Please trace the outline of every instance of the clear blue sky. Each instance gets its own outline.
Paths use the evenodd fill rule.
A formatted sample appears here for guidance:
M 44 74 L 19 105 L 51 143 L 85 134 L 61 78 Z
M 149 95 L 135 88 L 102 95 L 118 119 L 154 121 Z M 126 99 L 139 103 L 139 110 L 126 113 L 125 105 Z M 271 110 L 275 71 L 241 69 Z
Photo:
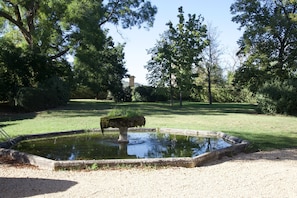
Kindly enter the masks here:
M 203 15 L 205 24 L 211 23 L 212 27 L 216 27 L 219 35 L 218 39 L 224 52 L 233 51 L 237 48 L 237 41 L 242 34 L 238 29 L 239 25 L 231 21 L 232 16 L 230 13 L 230 6 L 236 0 L 151 0 L 152 4 L 158 6 L 158 12 L 155 18 L 154 26 L 148 30 L 135 28 L 124 30 L 118 27 L 118 31 L 114 26 L 107 26 L 110 30 L 110 34 L 116 42 L 126 43 L 125 54 L 126 68 L 128 69 L 128 73 L 136 77 L 135 81 L 143 84 L 147 84 L 146 78 L 147 71 L 144 67 L 151 56 L 147 54 L 147 50 L 154 46 L 162 33 L 168 29 L 167 22 L 171 21 L 175 24 L 177 24 L 178 7 L 183 6 L 184 14 L 187 20 L 187 15 L 190 14 Z

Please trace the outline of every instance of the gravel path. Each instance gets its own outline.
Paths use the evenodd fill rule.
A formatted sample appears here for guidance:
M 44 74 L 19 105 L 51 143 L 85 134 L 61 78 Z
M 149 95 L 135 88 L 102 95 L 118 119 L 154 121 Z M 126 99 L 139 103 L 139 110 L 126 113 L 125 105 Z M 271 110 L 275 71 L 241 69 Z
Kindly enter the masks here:
M 284 150 L 277 150 L 270 152 L 261 152 L 249 154 L 242 154 L 229 158 L 225 158 L 202 167 L 192 168 L 163 168 L 159 169 L 149 168 L 140 168 L 109 170 L 85 171 L 51 171 L 41 170 L 31 167 L 16 166 L 0 162 L 0 198 L 29 197 L 94 197 L 186 197 L 275 197 L 297 197 L 297 149 L 288 149 Z

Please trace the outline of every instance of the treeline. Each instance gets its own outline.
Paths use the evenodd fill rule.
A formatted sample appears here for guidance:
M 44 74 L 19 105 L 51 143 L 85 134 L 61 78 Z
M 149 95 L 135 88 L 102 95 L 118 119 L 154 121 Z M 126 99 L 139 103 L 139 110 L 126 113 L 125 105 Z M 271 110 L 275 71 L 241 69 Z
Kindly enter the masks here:
M 0 1 L 0 9 L 0 102 L 8 102 L 11 106 L 29 111 L 36 111 L 66 104 L 70 97 L 89 89 L 93 94 L 93 98 L 99 98 L 106 93 L 111 93 L 114 100 L 121 101 L 124 94 L 121 80 L 128 75 L 125 66 L 123 49 L 124 45 L 114 43 L 104 25 L 108 23 L 128 28 L 135 26 L 142 27 L 142 26 L 151 27 L 154 21 L 154 17 L 158 9 L 148 1 L 140 0 L 136 1 L 126 0 L 122 1 L 114 0 L 105 1 L 55 0 L 42 1 L 29 0 L 25 1 Z M 68 61 L 70 57 L 74 58 L 72 62 Z
M 168 28 L 160 37 L 156 44 L 147 52 L 152 56 L 145 66 L 148 72 L 147 78 L 150 86 L 141 86 L 134 89 L 123 87 L 122 78 L 129 77 L 124 58 L 124 44 L 115 44 L 104 25 L 108 23 L 119 25 L 124 28 L 136 26 L 140 27 L 144 25 L 148 28 L 152 26 L 158 9 L 148 1 L 114 0 L 103 1 L 57 0 L 41 1 L 29 0 L 25 1 L 0 1 L 0 101 L 9 102 L 12 106 L 19 107 L 28 111 L 40 110 L 66 104 L 70 97 L 82 98 L 112 99 L 116 101 L 178 101 L 181 107 L 183 100 L 188 100 L 212 103 L 217 102 L 258 102 L 259 112 L 272 114 L 277 113 L 292 115 L 297 115 L 297 1 L 249 0 L 237 0 L 231 5 L 230 9 L 233 16 L 232 21 L 238 23 L 244 34 L 238 41 L 239 49 L 236 54 L 239 61 L 233 65 L 234 69 L 225 70 L 220 57 L 224 53 L 220 48 L 215 28 L 205 24 L 203 16 L 194 14 L 185 15 L 182 7 L 178 8 L 178 21 L 176 25 L 170 21 L 166 24 Z M 73 62 L 69 63 L 69 57 L 73 57 Z
M 296 60 L 297 54 L 297 0 L 287 1 L 269 1 L 259 0 L 255 1 L 249 0 L 237 0 L 231 7 L 231 12 L 234 16 L 231 20 L 239 24 L 244 31 L 243 35 L 238 42 L 240 47 L 238 55 L 244 58 L 244 61 L 236 71 L 234 81 L 238 86 L 247 88 L 255 94 L 260 112 L 273 114 L 278 113 L 293 115 L 297 115 L 297 64 Z
M 18 47 L 8 39 L 0 38 L 0 101 L 8 101 L 12 107 L 22 108 L 27 111 L 41 110 L 66 104 L 68 102 L 69 98 L 71 75 L 71 69 L 69 63 L 66 61 L 52 61 L 46 56 L 31 49 Z
M 220 102 L 249 102 L 254 101 L 258 103 L 258 108 L 259 112 L 273 114 L 278 113 L 292 115 L 297 115 L 297 89 L 296 85 L 297 79 L 297 1 L 236 0 L 231 6 L 232 21 L 238 23 L 243 30 L 243 35 L 238 42 L 239 46 L 239 50 L 236 54 L 239 60 L 235 70 L 231 70 L 227 71 L 227 79 L 223 74 L 223 69 L 220 57 L 221 53 L 215 32 L 210 26 L 205 26 L 203 17 L 190 14 L 185 18 L 182 6 L 178 11 L 178 23 L 174 24 L 170 21 L 166 24 L 169 28 L 160 37 L 155 46 L 148 51 L 151 55 L 151 59 L 147 63 L 146 67 L 148 71 L 148 81 L 155 87 L 162 88 L 168 88 L 171 100 L 176 97 L 177 89 L 181 106 L 183 99 L 188 99 L 200 101 L 208 101 L 211 105 L 213 101 Z

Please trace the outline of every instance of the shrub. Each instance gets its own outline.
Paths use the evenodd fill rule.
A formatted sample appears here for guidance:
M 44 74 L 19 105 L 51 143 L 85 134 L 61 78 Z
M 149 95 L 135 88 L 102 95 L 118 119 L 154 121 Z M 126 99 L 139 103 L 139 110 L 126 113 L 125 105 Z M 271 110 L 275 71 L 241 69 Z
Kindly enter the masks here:
M 288 79 L 283 81 L 277 80 L 279 79 L 275 79 L 265 83 L 259 90 L 256 95 L 258 104 L 258 110 L 262 113 L 275 114 L 277 113 L 282 114 L 293 115 L 297 115 L 297 80 L 295 79 Z
M 137 110 L 128 108 L 114 108 L 116 109 L 112 109 L 108 114 L 107 117 L 131 117 L 142 116 L 142 112 L 138 109 Z
M 132 100 L 132 91 L 130 87 L 120 87 L 122 88 L 117 88 L 111 91 L 112 98 L 111 96 L 111 98 L 116 102 L 131 102 Z
M 241 102 L 254 103 L 255 101 L 252 92 L 251 92 L 247 89 L 235 89 L 235 87 L 231 86 L 221 86 L 213 85 L 212 88 L 212 92 L 213 102 L 223 103 L 228 102 Z M 191 94 L 192 100 L 202 102 L 208 102 L 208 89 L 201 86 L 198 86 L 195 91 L 194 89 Z
M 96 95 L 90 88 L 86 86 L 80 85 L 81 86 L 77 86 L 74 90 L 72 90 L 70 94 L 70 98 L 75 99 L 94 99 Z M 106 95 L 107 97 L 107 94 Z M 105 98 L 106 100 L 106 97 Z
M 18 92 L 16 98 L 16 106 L 20 107 L 26 110 L 27 111 L 35 111 L 45 109 L 46 98 L 45 91 L 41 89 L 37 88 L 24 87 L 26 88 L 21 88 Z
M 53 106 L 66 105 L 69 100 L 70 93 L 69 88 L 66 84 L 61 78 L 55 76 L 53 77 L 48 79 L 39 85 L 40 88 L 47 91 L 47 98 L 50 100 L 49 105 L 49 106 Z
M 150 86 L 140 86 L 136 88 L 133 94 L 133 101 L 151 102 L 162 101 L 167 101 L 169 97 L 168 96 L 168 88 L 157 88 Z
M 42 110 L 59 106 L 67 104 L 67 103 L 69 99 L 69 90 L 65 84 L 61 79 L 57 77 L 53 77 L 53 78 L 48 79 L 39 85 L 40 86 L 36 88 L 30 87 L 26 87 L 22 88 L 18 91 L 15 101 L 16 99 L 16 106 L 20 107 L 26 110 L 27 111 L 35 111 Z

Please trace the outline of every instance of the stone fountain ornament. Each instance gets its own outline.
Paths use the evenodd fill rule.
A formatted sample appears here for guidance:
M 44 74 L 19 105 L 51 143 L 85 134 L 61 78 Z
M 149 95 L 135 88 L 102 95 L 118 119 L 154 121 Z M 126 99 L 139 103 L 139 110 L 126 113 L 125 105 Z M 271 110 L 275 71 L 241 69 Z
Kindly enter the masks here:
M 127 110 L 121 110 L 121 112 L 115 115 L 110 115 L 103 117 L 101 117 L 100 122 L 100 127 L 103 134 L 105 129 L 110 127 L 114 128 L 118 128 L 119 130 L 119 137 L 118 142 L 121 143 L 127 143 L 129 142 L 127 132 L 128 132 L 128 128 L 135 127 L 141 127 L 145 125 L 145 117 L 141 115 L 135 113 L 131 114 L 132 113 L 127 113 Z

